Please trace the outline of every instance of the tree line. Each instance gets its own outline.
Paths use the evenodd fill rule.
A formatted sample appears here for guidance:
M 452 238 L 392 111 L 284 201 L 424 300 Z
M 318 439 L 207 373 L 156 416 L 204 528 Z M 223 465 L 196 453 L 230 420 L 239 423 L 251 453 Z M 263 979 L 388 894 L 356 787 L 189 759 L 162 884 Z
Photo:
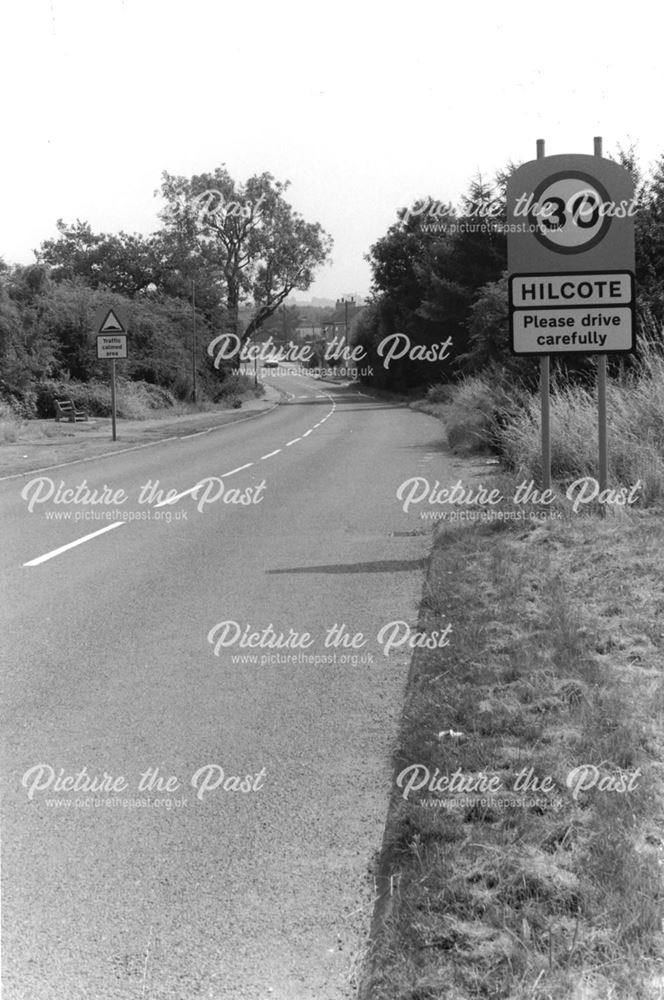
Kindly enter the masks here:
M 94 233 L 87 221 L 57 222 L 57 236 L 42 242 L 32 266 L 9 266 L 0 261 L 0 400 L 27 417 L 43 412 L 40 400 L 44 385 L 55 380 L 85 382 L 107 379 L 106 362 L 97 361 L 92 323 L 97 306 L 117 306 L 129 318 L 130 358 L 118 364 L 120 375 L 168 390 L 179 399 L 191 398 L 195 364 L 200 395 L 215 400 L 235 366 L 214 367 L 205 347 L 221 329 L 236 334 L 241 342 L 273 335 L 274 342 L 287 343 L 304 317 L 286 301 L 293 291 L 309 289 L 317 269 L 329 260 L 333 240 L 319 224 L 305 221 L 286 201 L 288 185 L 263 172 L 240 185 L 223 167 L 189 178 L 162 173 L 160 229 L 151 235 Z M 537 373 L 531 359 L 512 357 L 509 348 L 504 187 L 516 165 L 510 163 L 490 180 L 474 177 L 459 208 L 429 196 L 396 211 L 396 222 L 367 251 L 373 280 L 369 303 L 353 324 L 353 343 L 363 347 L 366 366 L 374 371 L 364 379 L 381 388 L 401 390 L 448 381 L 489 368 L 493 374 L 533 381 Z M 659 330 L 664 319 L 664 156 L 648 175 L 643 174 L 632 146 L 615 157 L 634 177 L 638 202 L 636 218 L 636 279 L 640 322 Z M 417 350 L 385 366 L 378 353 L 378 346 L 396 333 L 425 348 L 451 342 L 444 361 L 412 360 L 436 354 Z M 558 363 L 582 377 L 592 363 L 588 358 L 568 356 Z M 193 354 L 195 321 L 197 350 Z
M 278 341 L 293 333 L 299 321 L 298 310 L 284 303 L 292 292 L 310 287 L 316 268 L 328 259 L 333 242 L 319 224 L 305 221 L 286 200 L 287 184 L 265 172 L 240 185 L 222 165 L 211 172 L 186 178 L 163 173 L 159 194 L 163 201 L 160 230 L 150 235 L 95 233 L 86 221 L 57 222 L 57 237 L 43 241 L 31 266 L 10 266 L 0 261 L 0 399 L 22 416 L 45 415 L 41 401 L 45 385 L 56 381 L 86 383 L 107 378 L 107 363 L 97 360 L 92 320 L 98 306 L 117 307 L 129 319 L 129 360 L 117 362 L 120 376 L 167 389 L 178 399 L 191 398 L 194 366 L 200 395 L 215 401 L 237 364 L 214 368 L 205 348 L 221 328 L 237 334 L 241 341 L 259 337 L 270 328 Z
M 355 343 L 362 344 L 375 373 L 364 380 L 392 391 L 453 381 L 460 377 L 490 369 L 494 377 L 518 378 L 532 386 L 539 370 L 531 358 L 515 357 L 510 352 L 507 268 L 506 205 L 505 190 L 509 178 L 518 165 L 510 163 L 490 181 L 477 177 L 472 180 L 459 209 L 428 196 L 397 212 L 397 220 L 371 248 L 367 257 L 372 270 L 372 294 L 355 333 Z M 637 311 L 640 327 L 659 331 L 664 320 L 664 155 L 647 177 L 640 168 L 634 148 L 619 150 L 615 159 L 630 172 L 635 184 L 637 209 L 635 217 Z M 394 332 L 406 333 L 413 343 L 436 345 L 451 339 L 450 359 L 437 365 L 405 358 L 386 369 L 377 352 L 378 344 Z M 568 375 L 583 379 L 593 363 L 589 357 L 568 355 L 558 362 Z

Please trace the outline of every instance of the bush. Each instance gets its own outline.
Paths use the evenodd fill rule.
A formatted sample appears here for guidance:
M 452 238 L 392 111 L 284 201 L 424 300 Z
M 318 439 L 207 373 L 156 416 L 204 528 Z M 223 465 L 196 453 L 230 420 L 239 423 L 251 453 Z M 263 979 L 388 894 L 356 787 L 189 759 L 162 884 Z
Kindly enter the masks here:
M 15 442 L 18 436 L 18 431 L 22 422 L 20 415 L 14 407 L 7 403 L 0 402 L 0 443 L 6 444 Z
M 426 400 L 430 403 L 440 403 L 444 404 L 452 402 L 456 386 L 449 384 L 438 384 L 430 387 L 426 394 Z
M 260 396 L 264 394 L 264 389 L 263 385 L 254 386 L 253 375 L 245 375 L 236 371 L 227 375 L 223 382 L 217 385 L 213 394 L 213 403 L 235 406 L 240 396 Z
M 457 385 L 452 387 L 452 398 L 446 420 L 448 444 L 457 454 L 485 453 L 498 450 L 501 427 L 519 410 L 519 405 L 512 393 L 505 388 L 496 377 L 492 384 L 486 376 L 471 376 L 462 379 Z
M 90 416 L 109 417 L 112 411 L 110 385 L 93 380 L 83 383 L 72 380 L 57 381 L 50 380 L 41 382 L 37 388 L 36 408 L 38 417 L 51 418 L 55 416 L 55 399 L 66 397 L 72 399 L 77 408 L 85 409 Z M 167 389 L 141 381 L 134 381 L 118 378 L 116 383 L 117 389 L 116 410 L 119 417 L 130 419 L 145 419 L 154 411 L 175 406 L 176 401 L 173 395 Z
M 644 486 L 642 495 L 648 503 L 664 495 L 664 356 L 661 341 L 644 341 L 640 347 L 640 357 L 628 375 L 608 380 L 607 401 L 610 484 L 634 485 L 639 478 Z M 568 481 L 584 476 L 598 476 L 598 414 L 596 390 L 554 379 L 551 398 L 551 461 L 553 478 Z M 541 478 L 541 424 L 539 395 L 529 393 L 522 408 L 510 415 L 503 425 L 493 428 L 499 447 L 509 467 L 525 478 Z

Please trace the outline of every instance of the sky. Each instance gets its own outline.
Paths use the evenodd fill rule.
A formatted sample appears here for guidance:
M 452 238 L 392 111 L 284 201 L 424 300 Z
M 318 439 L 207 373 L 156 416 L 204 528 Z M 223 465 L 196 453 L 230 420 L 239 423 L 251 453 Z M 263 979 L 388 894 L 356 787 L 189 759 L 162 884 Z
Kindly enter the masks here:
M 605 154 L 635 143 L 642 167 L 647 171 L 664 152 L 661 110 L 664 76 L 657 8 L 640 0 L 621 5 L 560 1 L 553 5 L 479 0 L 451 5 L 439 0 L 339 0 L 335 3 L 193 0 L 4 0 L 0 14 L 3 152 L 0 168 L 4 205 L 0 255 L 9 263 L 31 263 L 41 242 L 56 235 L 56 220 L 87 220 L 95 231 L 150 233 L 159 227 L 161 171 L 189 177 L 224 164 L 238 182 L 265 171 L 291 183 L 287 198 L 307 221 L 319 222 L 334 239 L 333 257 L 299 299 L 368 294 L 372 275 L 365 254 L 396 220 L 398 210 L 426 196 L 457 205 L 474 177 L 491 178 L 508 163 L 534 159 L 536 139 L 545 138 L 547 154 L 593 152 L 593 136 L 603 136 Z

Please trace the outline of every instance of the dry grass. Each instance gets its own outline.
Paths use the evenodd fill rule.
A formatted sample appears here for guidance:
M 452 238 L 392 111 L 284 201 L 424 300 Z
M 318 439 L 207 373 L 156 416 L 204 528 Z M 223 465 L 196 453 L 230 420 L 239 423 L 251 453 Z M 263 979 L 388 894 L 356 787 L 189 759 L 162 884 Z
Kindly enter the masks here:
M 31 421 L 21 417 L 4 404 L 0 404 L 0 446 L 22 442 L 28 442 L 43 441 L 58 436 L 59 430 L 57 424 L 45 425 L 41 422 Z
M 460 455 L 499 453 L 508 468 L 520 478 L 541 480 L 541 419 L 539 394 L 500 380 L 494 372 L 462 379 L 456 386 L 435 386 L 416 407 L 444 421 L 449 446 Z M 661 333 L 651 328 L 639 344 L 638 362 L 629 374 L 608 380 L 609 481 L 614 486 L 642 483 L 641 497 L 647 505 L 664 498 L 664 357 Z M 553 479 L 563 485 L 582 476 L 596 475 L 598 422 L 596 390 L 567 382 L 553 375 L 551 400 L 551 462 Z
M 498 421 L 517 410 L 509 393 L 483 376 L 479 375 L 464 378 L 454 385 L 433 386 L 428 392 L 425 400 L 417 403 L 413 407 L 436 417 L 445 423 L 448 443 L 456 454 L 465 455 L 488 453 L 496 448 Z
M 453 623 L 452 645 L 439 651 L 418 651 L 396 759 L 396 773 L 418 762 L 441 775 L 494 776 L 508 792 L 523 769 L 539 782 L 550 776 L 553 789 L 540 804 L 518 804 L 478 793 L 455 805 L 449 792 L 412 791 L 406 800 L 396 787 L 389 825 L 393 904 L 385 931 L 374 944 L 371 986 L 363 994 L 376 1000 L 499 1000 L 656 1000 L 664 971 L 662 865 L 664 861 L 664 674 L 661 667 L 664 636 L 664 527 L 653 512 L 636 510 L 613 518 L 569 517 L 530 529 L 476 525 L 442 531 L 435 549 L 421 616 L 428 631 Z M 603 780 L 632 777 L 631 791 L 590 788 L 573 796 L 567 775 L 582 764 L 589 764 Z M 464 735 L 438 737 L 450 730 Z
M 650 503 L 664 495 L 664 464 L 661 457 L 664 452 L 664 357 L 646 345 L 642 349 L 640 365 L 629 378 L 609 381 L 607 402 L 609 434 L 609 477 L 612 483 L 632 484 L 640 479 L 644 485 L 644 497 Z M 578 386 L 554 383 L 551 406 L 552 473 L 557 480 L 569 480 L 592 474 L 597 465 L 597 401 L 595 393 Z M 540 403 L 538 397 L 529 397 L 524 408 L 506 420 L 498 435 L 499 446 L 509 467 L 526 476 L 539 478 L 541 473 Z

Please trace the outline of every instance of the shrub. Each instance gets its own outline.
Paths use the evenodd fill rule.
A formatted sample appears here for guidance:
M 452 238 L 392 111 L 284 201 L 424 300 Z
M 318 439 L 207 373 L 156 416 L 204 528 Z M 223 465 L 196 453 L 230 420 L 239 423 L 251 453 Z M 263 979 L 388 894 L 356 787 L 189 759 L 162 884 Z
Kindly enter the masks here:
M 633 484 L 640 479 L 643 485 L 642 496 L 646 502 L 652 502 L 664 494 L 664 355 L 661 342 L 645 341 L 640 345 L 640 357 L 627 375 L 609 380 L 607 388 L 607 404 L 609 455 L 609 479 L 612 484 Z M 571 480 L 584 476 L 596 476 L 598 464 L 598 413 L 596 391 L 558 379 L 552 383 L 551 408 L 551 474 L 557 480 Z M 502 425 L 494 428 L 498 444 L 508 466 L 526 478 L 539 478 L 541 474 L 541 424 L 539 395 L 529 393 L 521 409 L 512 413 Z
M 454 395 L 455 386 L 450 384 L 439 384 L 430 386 L 426 394 L 426 400 L 431 403 L 450 403 Z
M 83 383 L 72 380 L 48 380 L 40 383 L 37 389 L 37 416 L 44 418 L 50 418 L 55 416 L 55 398 L 71 397 L 77 408 L 85 409 L 91 416 L 108 417 L 112 412 L 110 384 L 94 381 Z M 145 419 L 153 411 L 175 406 L 176 401 L 172 394 L 165 388 L 140 381 L 134 381 L 118 378 L 116 408 L 118 417 L 133 419 Z
M 484 453 L 497 450 L 500 429 L 518 409 L 519 405 L 510 391 L 502 385 L 497 376 L 492 384 L 485 375 L 465 377 L 456 386 L 452 387 L 452 399 L 446 421 L 448 442 L 454 451 L 461 454 Z

